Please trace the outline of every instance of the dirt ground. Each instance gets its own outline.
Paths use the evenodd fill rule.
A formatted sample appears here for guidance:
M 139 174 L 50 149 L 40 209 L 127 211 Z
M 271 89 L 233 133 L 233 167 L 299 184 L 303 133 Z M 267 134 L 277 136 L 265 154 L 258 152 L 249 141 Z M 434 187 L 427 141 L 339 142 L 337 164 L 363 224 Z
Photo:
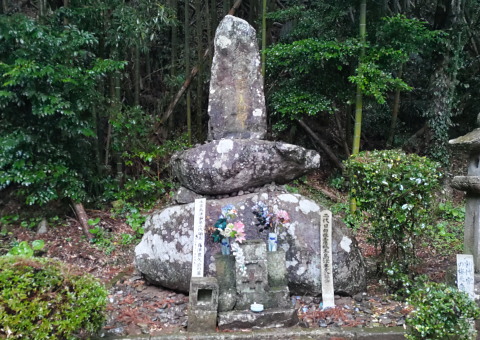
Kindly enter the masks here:
M 112 237 L 109 247 L 95 245 L 86 240 L 76 219 L 69 218 L 63 225 L 50 226 L 47 233 L 39 235 L 35 231 L 24 228 L 15 228 L 9 236 L 1 236 L 4 249 L 0 248 L 2 254 L 6 251 L 5 247 L 13 241 L 41 239 L 45 241 L 45 252 L 41 255 L 58 259 L 81 268 L 84 272 L 89 273 L 101 280 L 109 288 L 108 314 L 107 321 L 100 335 L 136 335 L 143 334 L 158 335 L 186 329 L 188 309 L 188 296 L 181 293 L 149 285 L 134 268 L 133 260 L 135 243 L 122 244 L 121 234 L 133 234 L 132 229 L 121 219 L 112 218 L 108 213 L 102 211 L 88 210 L 90 219 L 101 218 L 99 226 Z M 353 296 L 335 296 L 336 309 L 325 311 L 319 310 L 320 298 L 311 296 L 292 296 L 292 306 L 297 308 L 301 327 L 350 327 L 405 326 L 405 316 L 411 311 L 408 306 L 391 298 L 374 277 L 370 277 L 367 292 Z M 433 250 L 427 247 L 418 254 L 425 262 L 417 271 L 428 275 L 435 281 L 443 280 L 454 260 L 453 256 L 449 257 L 438 256 Z M 363 253 L 368 261 L 375 252 L 371 245 L 366 244 L 360 232 L 357 238 Z

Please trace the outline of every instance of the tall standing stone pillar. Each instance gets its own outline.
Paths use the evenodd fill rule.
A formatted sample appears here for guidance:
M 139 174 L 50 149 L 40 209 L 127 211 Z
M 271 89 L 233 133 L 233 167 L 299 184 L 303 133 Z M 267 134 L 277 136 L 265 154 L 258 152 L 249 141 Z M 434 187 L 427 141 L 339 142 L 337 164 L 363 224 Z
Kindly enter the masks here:
M 227 14 L 217 29 L 214 41 L 215 52 L 212 63 L 208 111 L 209 116 L 208 131 L 209 140 L 218 140 L 226 138 L 235 139 L 264 139 L 267 128 L 265 104 L 263 85 L 263 78 L 261 74 L 261 65 L 255 29 L 244 20 Z

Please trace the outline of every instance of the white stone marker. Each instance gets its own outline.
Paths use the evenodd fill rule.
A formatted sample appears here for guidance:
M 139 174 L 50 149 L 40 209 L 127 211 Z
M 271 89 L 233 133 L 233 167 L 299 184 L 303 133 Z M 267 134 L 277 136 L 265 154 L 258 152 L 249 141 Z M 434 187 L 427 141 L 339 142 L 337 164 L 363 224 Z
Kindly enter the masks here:
M 206 201 L 205 197 L 200 199 L 195 199 L 194 214 L 194 235 L 193 246 L 192 269 L 192 277 L 204 277 L 204 264 L 205 242 L 205 219 Z
M 459 290 L 464 292 L 468 294 L 473 301 L 475 297 L 474 288 L 474 263 L 472 255 L 461 254 L 457 254 L 457 286 Z
M 323 309 L 335 307 L 334 298 L 333 276 L 332 255 L 332 215 L 331 211 L 325 210 L 320 213 L 321 224 L 320 225 L 321 260 L 321 271 L 322 291 Z

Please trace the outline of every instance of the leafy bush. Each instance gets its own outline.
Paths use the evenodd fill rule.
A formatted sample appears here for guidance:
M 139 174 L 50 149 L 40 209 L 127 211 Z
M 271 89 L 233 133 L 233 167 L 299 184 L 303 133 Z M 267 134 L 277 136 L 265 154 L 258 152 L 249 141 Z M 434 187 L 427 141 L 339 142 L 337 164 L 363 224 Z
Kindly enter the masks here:
M 469 298 L 467 294 L 444 284 L 429 283 L 423 288 L 414 292 L 408 301 L 415 309 L 407 318 L 406 323 L 408 325 L 406 338 L 411 340 L 430 339 L 475 339 L 475 331 L 471 324 L 475 318 L 480 317 L 480 311 L 477 305 Z
M 435 190 L 439 187 L 440 172 L 438 170 L 439 164 L 424 157 L 392 150 L 363 152 L 351 158 L 345 162 L 347 172 L 351 186 L 351 196 L 356 200 L 358 209 L 355 214 L 357 225 L 366 222 L 369 226 L 368 241 L 376 246 L 380 253 L 379 266 L 397 265 L 396 272 L 407 273 L 409 266 L 415 261 L 415 247 L 422 237 L 427 235 L 434 228 L 429 226 L 433 221 L 432 209 Z
M 432 247 L 436 254 L 444 255 L 445 256 L 457 254 L 463 252 L 464 232 L 465 208 L 464 206 L 455 207 L 452 203 L 447 201 L 447 202 L 438 204 L 435 216 L 437 220 L 436 224 L 432 227 L 432 236 L 425 242 Z
M 90 183 L 92 176 L 95 171 L 92 148 L 95 134 L 95 120 L 91 110 L 98 104 L 99 94 L 96 89 L 100 80 L 105 74 L 122 68 L 125 63 L 97 58 L 90 50 L 97 44 L 97 39 L 93 34 L 82 31 L 74 26 L 59 27 L 55 25 L 48 25 L 22 15 L 0 16 L 0 121 L 0 191 L 12 185 L 18 188 L 17 193 L 24 197 L 29 205 L 44 204 L 50 201 L 63 198 L 82 200 L 87 196 L 86 184 Z
M 37 251 L 41 250 L 44 248 L 45 244 L 43 240 L 34 240 L 30 245 L 27 241 L 23 241 L 13 246 L 11 250 L 6 254 L 9 256 L 19 256 L 30 257 L 34 256 L 34 252 Z
M 78 275 L 58 261 L 46 258 L 37 259 L 13 256 L 0 257 L 0 322 L 0 338 L 8 337 L 10 339 L 69 339 L 82 338 L 92 333 L 103 325 L 106 304 L 107 290 L 95 279 L 89 275 Z

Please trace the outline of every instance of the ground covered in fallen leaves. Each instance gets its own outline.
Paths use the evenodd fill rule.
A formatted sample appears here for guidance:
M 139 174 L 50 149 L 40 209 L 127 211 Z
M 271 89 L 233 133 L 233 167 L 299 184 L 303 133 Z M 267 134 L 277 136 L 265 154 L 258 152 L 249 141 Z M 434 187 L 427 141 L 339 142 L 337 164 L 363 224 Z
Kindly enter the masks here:
M 101 242 L 92 243 L 86 239 L 78 222 L 70 217 L 61 223 L 49 226 L 46 234 L 37 234 L 35 228 L 15 227 L 0 236 L 0 255 L 4 254 L 14 242 L 42 239 L 46 242 L 43 252 L 37 255 L 56 258 L 81 268 L 83 272 L 89 273 L 101 280 L 109 289 L 107 321 L 100 336 L 149 334 L 157 335 L 186 329 L 188 309 L 188 296 L 181 293 L 149 285 L 134 268 L 134 248 L 139 239 L 133 239 L 134 231 L 120 218 L 115 218 L 105 211 L 87 210 L 89 217 L 98 221 L 95 227 L 103 233 Z M 403 326 L 410 308 L 404 303 L 395 300 L 371 272 L 367 291 L 354 296 L 335 296 L 336 308 L 324 311 L 319 308 L 322 298 L 309 296 L 291 296 L 291 303 L 298 311 L 301 327 L 358 327 Z M 417 254 L 423 259 L 424 264 L 416 269 L 419 274 L 426 274 L 434 281 L 444 280 L 455 260 L 454 256 L 439 256 L 433 247 L 426 245 Z M 373 247 L 365 242 L 361 232 L 356 236 L 369 264 L 375 253 Z

